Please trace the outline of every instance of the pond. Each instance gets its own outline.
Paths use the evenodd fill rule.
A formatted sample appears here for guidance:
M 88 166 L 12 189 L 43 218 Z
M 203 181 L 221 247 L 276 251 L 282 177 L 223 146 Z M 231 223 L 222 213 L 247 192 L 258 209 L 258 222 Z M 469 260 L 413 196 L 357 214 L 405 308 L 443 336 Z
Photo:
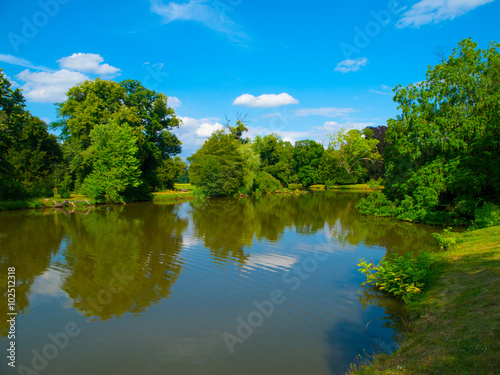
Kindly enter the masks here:
M 364 217 L 356 213 L 355 206 L 365 193 L 311 192 L 307 194 L 244 198 L 210 199 L 179 204 L 142 203 L 103 207 L 72 213 L 57 210 L 0 212 L 0 290 L 4 296 L 0 329 L 3 354 L 10 346 L 7 307 L 7 268 L 15 266 L 17 315 L 15 326 L 16 369 L 10 368 L 4 355 L 0 365 L 1 374 L 69 374 L 73 375 L 104 374 L 140 375 L 181 374 L 343 374 L 359 354 L 376 350 L 393 351 L 397 319 L 393 314 L 397 309 L 391 301 L 362 292 L 363 275 L 358 272 L 357 264 L 361 258 L 377 262 L 383 255 L 428 249 L 434 246 L 430 234 L 437 229 L 393 220 Z

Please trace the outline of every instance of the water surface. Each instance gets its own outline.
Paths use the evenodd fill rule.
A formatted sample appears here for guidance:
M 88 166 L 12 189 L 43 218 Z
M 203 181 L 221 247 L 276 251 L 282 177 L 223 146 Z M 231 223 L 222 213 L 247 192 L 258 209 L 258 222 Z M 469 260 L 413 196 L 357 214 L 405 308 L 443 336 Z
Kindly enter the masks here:
M 359 258 L 378 260 L 386 254 L 425 250 L 433 246 L 430 235 L 435 228 L 357 215 L 354 206 L 364 194 L 311 192 L 303 195 L 234 199 L 212 199 L 172 205 L 145 203 L 106 207 L 72 213 L 59 210 L 0 212 L 0 290 L 6 298 L 7 267 L 16 267 L 17 287 L 16 364 L 43 374 L 125 374 L 343 374 L 357 355 L 375 347 L 392 348 L 395 332 L 390 313 L 395 306 L 387 301 L 374 299 L 372 304 L 363 304 L 359 294 L 364 277 L 357 271 Z M 6 353 L 8 325 L 6 319 L 0 319 L 1 350 Z M 3 359 L 0 364 L 1 374 L 18 374 Z M 59 348 L 54 345 L 54 337 L 59 338 Z

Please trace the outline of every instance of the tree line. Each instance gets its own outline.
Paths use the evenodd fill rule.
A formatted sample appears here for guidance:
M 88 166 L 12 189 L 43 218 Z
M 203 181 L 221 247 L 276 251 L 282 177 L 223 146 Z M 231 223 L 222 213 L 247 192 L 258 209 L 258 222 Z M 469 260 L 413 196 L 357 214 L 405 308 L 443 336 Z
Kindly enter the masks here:
M 386 187 L 382 193 L 377 193 L 362 201 L 358 208 L 361 213 L 379 216 L 395 216 L 403 220 L 436 223 L 465 223 L 474 220 L 500 222 L 498 207 L 500 194 L 500 67 L 499 44 L 493 43 L 483 51 L 470 39 L 464 39 L 450 56 L 428 70 L 424 81 L 406 86 L 397 85 L 393 95 L 401 114 L 387 121 L 387 126 L 370 127 L 360 130 L 342 130 L 329 136 L 329 143 L 325 146 L 313 140 L 299 140 L 293 145 L 276 134 L 257 136 L 252 140 L 243 137 L 247 129 L 244 119 L 238 117 L 234 127 L 227 121 L 225 129 L 213 133 L 197 151 L 187 159 L 189 166 L 177 156 L 181 151 L 181 141 L 171 132 L 181 124 L 165 95 L 145 88 L 139 81 L 126 80 L 119 83 L 97 79 L 79 84 L 69 90 L 66 101 L 58 105 L 58 120 L 49 126 L 60 133 L 59 139 L 49 133 L 47 125 L 26 110 L 23 96 L 19 89 L 12 90 L 9 82 L 0 70 L 0 200 L 49 195 L 55 186 L 65 195 L 74 189 L 100 202 L 119 202 L 151 199 L 152 191 L 172 188 L 177 180 L 190 181 L 197 187 L 196 195 L 213 197 L 240 194 L 265 193 L 287 188 L 294 182 L 306 187 L 315 184 L 352 184 L 375 180 Z

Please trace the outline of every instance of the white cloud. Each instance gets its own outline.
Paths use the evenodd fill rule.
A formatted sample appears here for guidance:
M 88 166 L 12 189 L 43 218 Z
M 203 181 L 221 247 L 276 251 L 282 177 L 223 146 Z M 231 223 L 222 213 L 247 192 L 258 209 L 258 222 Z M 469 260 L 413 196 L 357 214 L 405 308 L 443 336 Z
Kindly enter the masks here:
M 208 123 L 203 123 L 196 131 L 196 135 L 200 137 L 210 137 L 213 132 L 224 129 L 223 125 L 219 123 L 212 124 Z
M 368 61 L 369 60 L 365 57 L 360 57 L 362 58 L 354 59 L 347 59 L 340 62 L 339 62 L 334 70 L 343 73 L 354 72 L 359 71 L 361 67 L 367 65 Z
M 32 69 L 48 71 L 49 69 L 45 67 L 41 66 L 36 66 L 27 60 L 15 56 L 3 54 L 0 54 L 0 62 L 4 62 L 10 64 L 16 65 Z
M 240 43 L 248 38 L 240 26 L 231 20 L 220 5 L 217 8 L 217 2 L 212 3 L 210 0 L 190 0 L 186 3 L 169 2 L 167 5 L 158 0 L 150 0 L 151 6 L 151 11 L 161 16 L 164 23 L 169 23 L 175 21 L 193 21 L 198 22 L 212 29 L 225 34 L 233 41 Z
M 85 53 L 74 53 L 70 56 L 62 58 L 56 61 L 60 63 L 61 68 L 66 69 L 73 70 L 86 73 L 92 73 L 97 75 L 114 76 L 119 74 L 120 69 L 112 66 L 106 63 L 103 64 L 104 59 L 99 54 Z
M 326 107 L 320 108 L 306 108 L 294 110 L 293 112 L 295 116 L 300 117 L 313 116 L 336 117 L 344 116 L 355 111 L 353 108 L 348 108 Z
M 333 121 L 326 121 L 323 126 L 313 128 L 316 129 L 327 134 L 331 134 L 340 131 L 341 129 L 345 129 L 349 130 L 352 129 L 356 129 L 361 130 L 367 127 L 376 125 L 376 123 L 370 122 L 350 122 L 340 123 Z
M 168 105 L 177 109 L 178 108 L 181 106 L 182 102 L 176 97 L 172 96 L 168 96 Z
M 240 105 L 253 108 L 269 108 L 292 104 L 298 104 L 299 101 L 286 93 L 277 94 L 264 94 L 257 97 L 250 94 L 244 94 L 240 96 L 234 100 L 233 105 Z
M 15 76 L 20 80 L 26 82 L 22 87 L 23 95 L 28 99 L 34 102 L 61 102 L 66 100 L 66 92 L 75 85 L 90 78 L 79 72 L 69 71 L 71 70 L 63 69 L 52 73 L 48 72 L 32 72 L 29 70 L 25 70 Z
M 182 142 L 182 146 L 183 154 L 192 154 L 202 145 L 206 138 L 210 136 L 214 131 L 222 129 L 223 127 L 218 118 L 207 118 L 197 119 L 189 117 L 178 116 L 182 122 L 182 124 L 180 128 L 171 131 L 176 134 Z
M 407 26 L 419 27 L 433 22 L 436 23 L 449 19 L 451 20 L 472 10 L 479 6 L 492 2 L 493 0 L 421 0 L 415 4 L 407 11 L 403 15 L 396 25 L 399 28 L 409 27 Z
M 392 87 L 382 84 L 381 87 L 383 90 L 392 90 Z

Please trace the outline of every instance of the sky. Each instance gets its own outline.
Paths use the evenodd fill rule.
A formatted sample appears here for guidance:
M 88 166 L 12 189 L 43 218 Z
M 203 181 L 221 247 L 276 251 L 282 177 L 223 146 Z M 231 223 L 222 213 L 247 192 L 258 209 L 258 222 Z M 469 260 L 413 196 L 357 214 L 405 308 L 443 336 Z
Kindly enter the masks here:
M 144 86 L 167 95 L 183 125 L 173 131 L 183 141 L 183 158 L 196 151 L 213 131 L 222 128 L 227 118 L 234 124 L 238 114 L 246 118 L 249 137 L 277 132 L 287 141 L 313 139 L 327 146 L 330 135 L 342 129 L 386 125 L 386 121 L 400 113 L 392 99 L 392 90 L 397 84 L 406 85 L 424 80 L 428 67 L 439 63 L 438 50 L 449 55 L 462 39 L 471 37 L 483 49 L 493 41 L 500 42 L 500 0 L 400 0 L 396 1 L 356 0 L 263 1 L 259 0 L 137 0 L 132 2 L 91 0 L 38 0 L 12 1 L 0 0 L 0 67 L 14 86 L 23 90 L 28 110 L 48 123 L 57 120 L 56 103 L 63 102 L 68 89 L 83 81 L 96 78 L 116 80 L 133 79 L 141 81 Z

